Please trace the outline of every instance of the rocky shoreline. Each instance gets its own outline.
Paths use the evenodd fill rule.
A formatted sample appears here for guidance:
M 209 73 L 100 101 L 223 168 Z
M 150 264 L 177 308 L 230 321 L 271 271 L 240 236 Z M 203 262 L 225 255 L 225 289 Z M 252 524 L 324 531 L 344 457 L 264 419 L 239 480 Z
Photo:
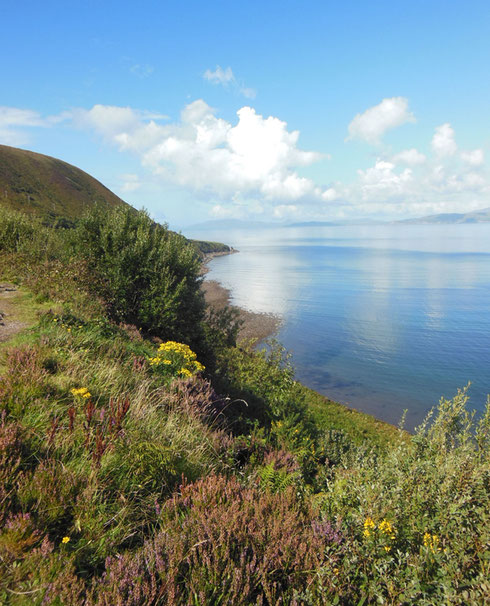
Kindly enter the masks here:
M 205 278 L 202 284 L 202 289 L 207 303 L 213 308 L 218 309 L 228 306 L 238 310 L 239 318 L 243 323 L 238 336 L 239 341 L 244 340 L 255 339 L 258 343 L 276 334 L 281 324 L 280 318 L 273 314 L 253 312 L 231 304 L 231 292 L 215 280 L 209 280 Z M 214 257 L 237 253 L 240 251 L 232 248 L 230 252 L 219 252 L 206 254 L 204 260 L 202 273 L 205 274 L 209 271 L 207 264 Z

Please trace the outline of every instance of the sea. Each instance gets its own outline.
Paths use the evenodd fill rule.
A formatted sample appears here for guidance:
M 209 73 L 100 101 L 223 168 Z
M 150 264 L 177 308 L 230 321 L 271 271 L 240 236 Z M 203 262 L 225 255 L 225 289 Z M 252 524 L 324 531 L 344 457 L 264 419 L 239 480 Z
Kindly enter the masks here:
M 282 321 L 276 337 L 291 353 L 297 380 L 332 399 L 397 425 L 407 409 L 405 427 L 412 431 L 443 398 L 451 398 L 469 383 L 469 408 L 482 414 L 490 391 L 490 224 L 422 225 L 386 224 L 353 226 L 293 226 L 197 231 L 185 231 L 187 237 L 224 242 L 238 249 L 240 253 L 215 258 L 210 263 L 207 279 L 216 280 L 230 290 L 233 304 L 252 311 L 276 314 Z

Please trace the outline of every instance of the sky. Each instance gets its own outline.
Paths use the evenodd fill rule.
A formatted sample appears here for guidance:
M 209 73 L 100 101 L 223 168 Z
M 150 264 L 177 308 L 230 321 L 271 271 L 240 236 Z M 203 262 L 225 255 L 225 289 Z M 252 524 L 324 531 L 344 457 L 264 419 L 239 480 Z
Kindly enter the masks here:
M 90 173 L 133 206 L 147 209 L 155 219 L 180 228 L 211 219 L 237 218 L 266 221 L 400 219 L 444 212 L 466 212 L 490 206 L 490 2 L 469 0 L 323 1 L 172 2 L 163 0 L 138 2 L 3 0 L 0 29 L 0 142 L 60 158 Z

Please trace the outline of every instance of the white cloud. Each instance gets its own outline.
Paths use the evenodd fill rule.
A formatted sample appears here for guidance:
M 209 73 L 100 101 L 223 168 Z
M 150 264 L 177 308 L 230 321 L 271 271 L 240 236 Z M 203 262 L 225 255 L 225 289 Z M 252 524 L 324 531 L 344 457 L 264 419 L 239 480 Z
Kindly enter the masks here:
M 378 143 L 385 132 L 408 122 L 415 122 L 415 118 L 412 113 L 408 111 L 408 99 L 401 97 L 384 98 L 381 103 L 368 109 L 361 114 L 356 115 L 348 127 L 349 135 L 348 139 L 358 138 L 373 144 Z
M 238 81 L 233 73 L 231 66 L 224 69 L 221 66 L 217 65 L 214 71 L 208 69 L 203 73 L 203 78 L 214 84 L 219 84 L 225 87 L 225 88 L 231 85 L 233 89 L 247 98 L 254 99 L 256 96 L 256 92 L 253 88 L 247 87 L 241 82 Z
M 358 170 L 360 181 L 362 196 L 364 199 L 397 196 L 404 193 L 408 186 L 412 181 L 412 170 L 408 168 L 399 173 L 395 173 L 395 165 L 391 162 L 378 159 L 373 167 L 364 170 Z
M 435 128 L 435 133 L 432 139 L 432 148 L 436 155 L 441 157 L 454 155 L 458 149 L 454 139 L 454 131 L 449 123 L 445 123 Z
M 226 84 L 235 80 L 231 67 L 227 67 L 224 71 L 219 64 L 214 71 L 208 69 L 204 72 L 203 77 L 207 80 L 215 84 Z
M 410 166 L 414 166 L 422 164 L 426 161 L 426 156 L 414 148 L 410 149 L 404 150 L 393 156 L 392 161 L 396 164 L 405 164 Z
M 122 193 L 129 193 L 135 191 L 141 187 L 141 183 L 138 175 L 134 174 L 121 174 L 120 177 L 122 183 L 119 189 Z
M 323 201 L 329 202 L 334 200 L 338 198 L 340 196 L 339 195 L 335 188 L 331 187 L 330 187 L 321 194 L 321 197 Z
M 273 208 L 273 216 L 280 219 L 289 218 L 293 217 L 298 216 L 300 210 L 297 206 L 293 205 L 279 205 Z
M 21 129 L 28 127 L 48 127 L 57 122 L 63 119 L 63 116 L 52 116 L 44 118 L 36 111 L 4 106 L 0 106 L 0 142 L 9 145 L 22 145 L 28 142 L 29 138 L 26 132 Z
M 462 151 L 460 155 L 463 161 L 468 164 L 475 167 L 483 165 L 484 161 L 484 153 L 482 149 L 477 149 L 470 151 Z
M 322 157 L 319 153 L 298 149 L 299 131 L 288 131 L 286 123 L 275 117 L 263 117 L 250 107 L 243 107 L 237 112 L 238 122 L 234 124 L 217 117 L 214 109 L 201 100 L 197 100 L 182 109 L 180 123 L 161 125 L 154 120 L 160 116 L 127 108 L 98 105 L 88 111 L 78 110 L 78 123 L 88 125 L 123 150 L 131 150 L 139 155 L 144 166 L 163 178 L 200 191 L 223 197 L 257 197 L 272 201 L 293 201 L 306 198 L 329 200 L 333 194 L 324 192 L 311 180 L 301 176 L 296 171 L 297 167 L 309 165 Z

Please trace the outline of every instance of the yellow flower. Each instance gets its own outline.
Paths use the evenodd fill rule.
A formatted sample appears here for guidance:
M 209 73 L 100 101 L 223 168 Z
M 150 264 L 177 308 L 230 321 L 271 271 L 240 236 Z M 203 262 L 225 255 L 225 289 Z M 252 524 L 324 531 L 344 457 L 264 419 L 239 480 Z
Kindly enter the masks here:
M 432 535 L 428 532 L 425 532 L 423 536 L 423 542 L 424 546 L 428 548 L 433 553 L 435 553 L 441 550 L 439 546 L 439 538 L 436 534 Z
M 384 549 L 386 552 L 390 552 L 391 551 L 391 547 L 389 546 L 384 546 Z
M 367 527 L 363 532 L 364 537 L 369 537 L 371 534 L 370 530 Z
M 395 530 L 393 526 L 389 521 L 384 519 L 379 525 L 379 530 L 387 534 L 391 535 L 392 540 L 394 537 Z
M 369 529 L 370 528 L 375 529 L 376 527 L 374 520 L 369 516 L 365 519 L 364 526 L 365 529 Z
M 68 543 L 70 541 L 70 537 L 66 536 L 64 538 L 63 536 L 62 543 L 64 544 Z
M 70 390 L 73 396 L 79 396 L 86 399 L 91 397 L 91 395 L 87 388 L 83 387 L 79 388 L 73 388 Z

